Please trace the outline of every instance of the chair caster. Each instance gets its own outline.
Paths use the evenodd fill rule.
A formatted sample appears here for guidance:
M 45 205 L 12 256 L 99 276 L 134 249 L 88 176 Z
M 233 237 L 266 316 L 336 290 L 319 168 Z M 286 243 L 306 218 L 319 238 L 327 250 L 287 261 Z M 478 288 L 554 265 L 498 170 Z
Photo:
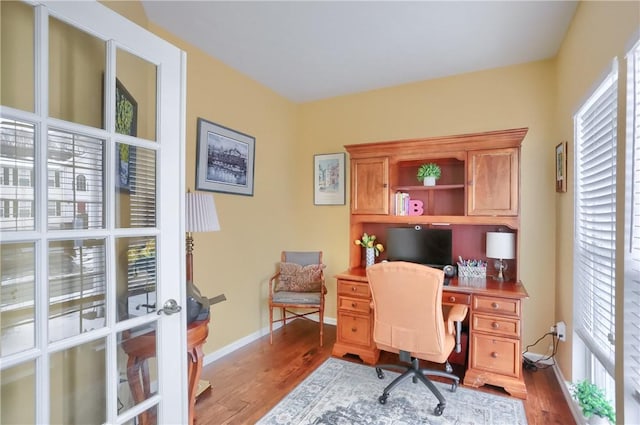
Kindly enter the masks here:
M 388 396 L 387 394 L 382 394 L 378 399 L 379 403 L 383 405 L 386 404 L 386 403 Z
M 451 390 L 449 390 L 453 393 L 455 393 L 457 389 L 458 385 L 458 383 L 454 381 L 451 385 Z
M 384 379 L 384 374 L 381 368 L 376 368 L 376 371 L 378 379 Z
M 441 404 L 438 404 L 434 410 L 434 415 L 437 416 L 441 416 L 443 413 L 445 406 Z

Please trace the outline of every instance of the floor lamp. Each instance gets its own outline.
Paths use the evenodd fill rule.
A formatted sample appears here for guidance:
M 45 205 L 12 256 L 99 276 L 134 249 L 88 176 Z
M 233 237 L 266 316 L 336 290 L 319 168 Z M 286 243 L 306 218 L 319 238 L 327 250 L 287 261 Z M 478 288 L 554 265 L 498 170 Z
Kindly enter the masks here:
M 187 283 L 193 284 L 193 233 L 200 232 L 211 232 L 220 230 L 220 228 L 213 196 L 202 193 L 194 193 L 189 190 L 186 194 L 186 230 L 187 234 L 186 239 L 186 277 Z M 200 380 L 197 388 L 195 392 L 196 397 L 206 390 L 211 387 L 210 381 Z

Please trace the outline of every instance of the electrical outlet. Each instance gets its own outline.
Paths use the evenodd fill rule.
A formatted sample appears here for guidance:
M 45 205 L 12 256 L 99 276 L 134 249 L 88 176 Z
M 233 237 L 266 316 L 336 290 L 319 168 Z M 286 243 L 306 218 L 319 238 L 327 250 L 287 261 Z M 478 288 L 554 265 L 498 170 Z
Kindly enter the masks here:
M 555 331 L 559 341 L 564 342 L 566 341 L 566 324 L 562 321 L 556 323 L 555 327 Z

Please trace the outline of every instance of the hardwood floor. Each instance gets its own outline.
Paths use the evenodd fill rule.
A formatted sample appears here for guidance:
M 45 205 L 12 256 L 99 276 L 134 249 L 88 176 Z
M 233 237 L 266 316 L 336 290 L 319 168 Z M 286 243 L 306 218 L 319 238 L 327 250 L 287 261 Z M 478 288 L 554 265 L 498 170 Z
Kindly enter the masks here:
M 211 381 L 212 389 L 202 394 L 196 404 L 196 424 L 253 424 L 265 414 L 331 355 L 332 347 L 336 337 L 336 326 L 324 325 L 324 347 L 318 347 L 318 324 L 299 319 L 274 332 L 274 344 L 270 345 L 268 335 L 208 365 L 203 369 L 202 378 Z M 570 425 L 575 423 L 552 369 L 548 368 L 536 372 L 524 371 L 528 393 L 525 408 L 529 425 L 555 424 Z M 380 362 L 397 363 L 397 355 L 384 352 Z M 480 391 L 498 394 L 506 394 L 502 389 L 485 385 Z M 359 361 L 358 357 L 350 358 L 346 356 L 346 360 Z

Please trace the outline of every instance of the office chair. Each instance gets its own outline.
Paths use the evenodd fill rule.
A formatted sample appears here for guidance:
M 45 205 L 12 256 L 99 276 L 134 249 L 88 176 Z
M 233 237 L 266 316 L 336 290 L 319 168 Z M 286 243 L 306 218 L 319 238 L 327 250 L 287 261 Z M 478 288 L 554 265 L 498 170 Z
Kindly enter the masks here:
M 282 321 L 285 326 L 288 319 L 302 318 L 311 320 L 307 316 L 318 312 L 320 331 L 320 346 L 323 347 L 323 326 L 326 289 L 323 270 L 325 266 L 322 262 L 322 251 L 299 252 L 289 251 L 282 251 L 278 271 L 269 279 L 269 310 L 270 332 L 270 343 L 272 343 L 273 324 Z M 273 308 L 281 308 L 281 319 L 274 319 Z M 301 313 L 300 309 L 311 310 Z
M 385 262 L 376 264 L 367 268 L 367 275 L 372 295 L 372 306 L 374 310 L 374 326 L 373 339 L 379 349 L 400 354 L 400 361 L 412 364 L 407 368 L 397 365 L 378 365 L 375 370 L 381 380 L 384 376 L 381 367 L 399 370 L 404 372 L 387 386 L 378 400 L 381 404 L 385 404 L 391 390 L 410 376 L 415 384 L 418 380 L 428 387 L 438 400 L 438 404 L 434 410 L 436 416 L 441 416 L 446 405 L 446 400 L 427 375 L 445 377 L 453 380 L 451 391 L 456 391 L 460 378 L 453 374 L 447 359 L 453 351 L 460 352 L 460 326 L 467 313 L 467 307 L 462 305 L 452 305 L 445 322 L 442 309 L 443 271 L 425 266 L 406 262 Z M 419 359 L 439 363 L 448 363 L 447 371 L 420 368 Z

